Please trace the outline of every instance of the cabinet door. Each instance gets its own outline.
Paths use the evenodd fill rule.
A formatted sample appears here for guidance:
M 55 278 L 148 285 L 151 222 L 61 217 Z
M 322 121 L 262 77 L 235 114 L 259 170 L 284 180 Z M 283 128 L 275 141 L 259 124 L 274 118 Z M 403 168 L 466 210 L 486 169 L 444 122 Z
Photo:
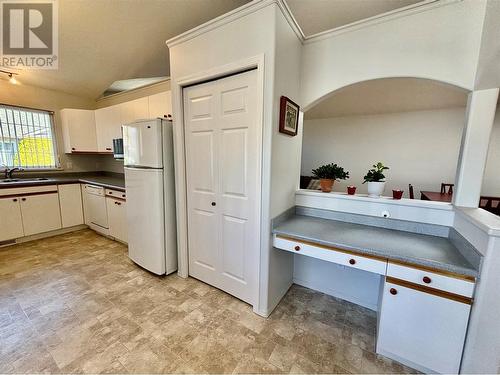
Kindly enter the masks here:
M 440 373 L 458 373 L 459 369 L 466 332 L 470 308 L 469 304 L 453 300 L 391 283 L 385 282 L 378 330 L 377 347 L 377 353 L 390 357 L 425 372 L 430 371 Z
M 3 241 L 23 237 L 24 235 L 21 212 L 19 198 L 15 197 L 13 198 L 4 198 L 0 199 L 0 241 Z
M 32 195 L 29 196 L 21 197 L 21 210 L 23 223 L 24 233 L 27 236 L 59 229 L 62 227 L 59 203 L 58 193 L 52 193 L 48 194 Z
M 99 152 L 113 152 L 113 139 L 122 138 L 122 133 L 121 128 L 122 122 L 120 106 L 118 105 L 107 107 L 95 110 L 95 115 L 97 139 L 97 148 Z
M 80 187 L 81 187 L 82 195 L 83 210 L 84 216 L 84 223 L 87 225 L 91 224 L 90 223 L 90 217 L 89 208 L 86 190 L 86 184 L 81 184 Z
M 60 207 L 61 213 L 62 227 L 64 228 L 79 225 L 84 223 L 82 199 L 80 184 L 70 184 L 66 185 L 58 185 Z
M 125 201 L 109 198 L 106 198 L 108 217 L 109 230 L 109 234 L 113 237 L 123 242 L 127 243 L 128 240 L 127 235 L 126 203 Z
M 80 152 L 97 152 L 97 144 L 94 110 L 64 109 L 61 112 L 61 116 L 65 149 L 65 153 Z
M 148 97 L 149 105 L 149 118 L 163 118 L 164 116 L 172 113 L 171 95 L 171 91 L 165 91 L 167 92 L 162 92 Z
M 148 97 L 138 99 L 119 104 L 120 108 L 121 116 L 121 120 L 122 124 L 128 124 L 140 119 L 149 119 L 149 110 Z

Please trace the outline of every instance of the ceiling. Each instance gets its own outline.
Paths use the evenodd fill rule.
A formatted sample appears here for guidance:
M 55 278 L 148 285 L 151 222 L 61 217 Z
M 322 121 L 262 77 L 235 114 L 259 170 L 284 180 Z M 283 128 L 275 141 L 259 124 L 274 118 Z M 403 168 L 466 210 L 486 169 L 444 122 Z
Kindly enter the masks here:
M 240 6 L 249 0 L 59 0 L 59 43 L 58 70 L 20 71 L 19 81 L 25 84 L 47 88 L 89 98 L 96 99 L 115 81 L 136 78 L 169 76 L 168 50 L 165 44 L 166 40 Z
M 55 70 L 20 71 L 19 81 L 25 84 L 56 90 L 91 99 L 97 99 L 116 81 L 169 76 L 169 63 L 168 50 L 165 44 L 166 40 L 247 3 L 250 0 L 59 0 L 59 51 L 58 60 L 59 68 Z M 418 2 L 417 0 L 286 0 L 305 34 L 309 35 Z
M 354 22 L 410 5 L 421 2 L 423 0 L 285 0 L 306 37 L 317 33 L 339 27 Z
M 388 78 L 362 82 L 345 88 L 335 92 L 305 113 L 305 119 L 316 119 L 338 117 L 354 115 L 364 115 L 401 112 L 459 107 L 465 107 L 467 102 L 467 91 L 457 87 L 431 80 L 411 78 Z

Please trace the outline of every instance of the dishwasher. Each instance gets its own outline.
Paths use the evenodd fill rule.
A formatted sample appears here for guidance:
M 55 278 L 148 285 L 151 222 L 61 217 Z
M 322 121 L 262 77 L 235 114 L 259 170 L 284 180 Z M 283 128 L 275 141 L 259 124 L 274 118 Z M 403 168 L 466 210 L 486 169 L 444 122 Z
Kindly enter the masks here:
M 108 229 L 108 219 L 106 205 L 104 188 L 87 184 L 85 187 L 86 196 L 88 211 L 88 215 L 89 221 L 93 224 L 103 228 Z

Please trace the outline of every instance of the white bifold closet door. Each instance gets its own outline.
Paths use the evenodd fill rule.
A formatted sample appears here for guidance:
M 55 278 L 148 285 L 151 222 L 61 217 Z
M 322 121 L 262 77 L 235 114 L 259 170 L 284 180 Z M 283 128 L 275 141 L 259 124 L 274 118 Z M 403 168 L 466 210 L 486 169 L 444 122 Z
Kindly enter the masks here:
M 257 70 L 247 72 L 186 88 L 183 92 L 186 152 L 189 263 L 189 275 L 223 290 L 251 304 L 255 304 L 258 293 L 259 229 L 260 183 L 259 172 L 261 141 L 257 105 Z

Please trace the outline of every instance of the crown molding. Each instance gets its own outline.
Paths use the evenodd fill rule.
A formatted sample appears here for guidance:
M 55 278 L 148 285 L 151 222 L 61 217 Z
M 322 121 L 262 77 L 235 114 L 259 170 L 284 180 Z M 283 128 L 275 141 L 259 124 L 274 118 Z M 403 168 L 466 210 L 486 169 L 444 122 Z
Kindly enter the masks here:
M 283 11 L 288 8 L 283 4 L 283 0 L 254 0 L 246 4 L 211 20 L 166 41 L 167 46 L 170 48 L 181 43 L 185 42 L 209 31 L 215 29 L 260 10 L 268 6 L 276 4 Z M 291 18 L 286 16 L 288 23 L 293 22 Z M 292 27 L 295 31 L 299 25 L 296 25 L 296 27 Z
M 396 19 L 409 16 L 418 13 L 431 10 L 440 7 L 464 1 L 462 0 L 423 0 L 423 1 L 390 11 L 357 21 L 315 34 L 308 36 L 304 36 L 303 44 L 306 44 L 315 42 L 348 32 L 357 30 L 390 21 Z
M 183 33 L 166 41 L 166 43 L 169 48 L 194 38 L 209 31 L 220 27 L 257 11 L 271 5 L 277 5 L 281 12 L 301 43 L 306 44 L 316 42 L 337 35 L 382 23 L 395 19 L 407 16 L 463 1 L 464 0 L 424 0 L 414 4 L 357 21 L 312 35 L 306 36 L 291 11 L 285 0 L 254 0 L 244 5 Z

